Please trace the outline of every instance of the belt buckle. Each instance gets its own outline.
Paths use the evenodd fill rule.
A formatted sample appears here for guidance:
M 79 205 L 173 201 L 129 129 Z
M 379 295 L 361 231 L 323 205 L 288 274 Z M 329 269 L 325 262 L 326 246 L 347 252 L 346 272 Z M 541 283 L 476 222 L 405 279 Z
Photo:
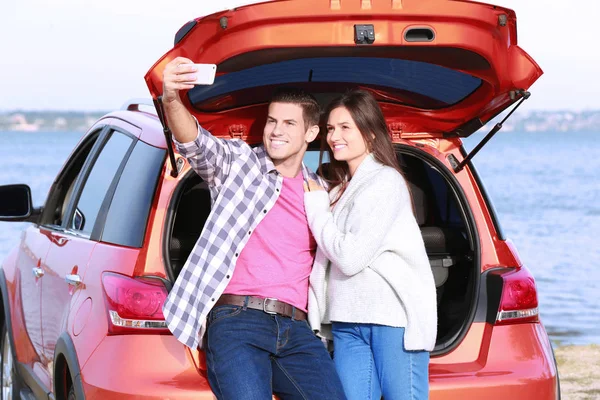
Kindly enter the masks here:
M 265 298 L 263 301 L 263 311 L 268 314 L 277 314 L 277 312 L 275 311 L 267 311 L 266 309 L 267 301 L 276 301 L 279 299 L 273 298 Z

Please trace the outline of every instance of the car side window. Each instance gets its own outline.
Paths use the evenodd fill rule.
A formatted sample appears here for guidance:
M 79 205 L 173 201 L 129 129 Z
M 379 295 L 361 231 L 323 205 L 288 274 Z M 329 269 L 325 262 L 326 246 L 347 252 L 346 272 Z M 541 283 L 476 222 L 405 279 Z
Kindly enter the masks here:
M 75 185 L 83 167 L 101 133 L 102 129 L 99 129 L 89 134 L 73 152 L 50 189 L 49 193 L 40 222 L 41 225 L 53 227 L 59 227 L 63 224 L 70 201 L 72 197 Z
M 83 185 L 83 188 L 77 201 L 68 226 L 69 230 L 78 231 L 86 235 L 91 235 L 95 224 L 109 190 L 124 160 L 133 141 L 131 137 L 117 131 L 113 131 L 108 140 L 104 145 L 94 163 L 88 176 Z
M 151 146 L 141 141 L 137 141 L 133 150 L 128 158 L 127 163 L 120 175 L 103 227 L 101 241 L 131 247 L 142 247 L 150 210 L 156 191 L 159 176 L 163 168 L 166 157 L 166 150 Z

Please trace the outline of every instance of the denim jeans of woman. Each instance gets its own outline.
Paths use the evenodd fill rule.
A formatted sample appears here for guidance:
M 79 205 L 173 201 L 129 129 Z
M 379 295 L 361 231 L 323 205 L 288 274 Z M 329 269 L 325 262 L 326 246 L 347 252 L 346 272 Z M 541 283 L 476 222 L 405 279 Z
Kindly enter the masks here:
M 429 351 L 407 351 L 404 347 L 404 328 L 391 327 L 382 325 L 334 322 L 332 327 L 334 340 L 334 362 L 348 400 L 380 400 L 382 396 L 387 400 L 420 400 L 428 398 L 428 375 Z

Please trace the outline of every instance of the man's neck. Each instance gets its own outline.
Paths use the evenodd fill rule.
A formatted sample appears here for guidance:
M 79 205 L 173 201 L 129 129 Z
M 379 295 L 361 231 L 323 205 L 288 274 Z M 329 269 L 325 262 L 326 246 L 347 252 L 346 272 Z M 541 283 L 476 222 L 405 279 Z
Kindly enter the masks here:
M 295 160 L 273 160 L 276 169 L 283 177 L 288 178 L 295 178 L 300 173 L 302 166 L 302 162 L 294 159 Z

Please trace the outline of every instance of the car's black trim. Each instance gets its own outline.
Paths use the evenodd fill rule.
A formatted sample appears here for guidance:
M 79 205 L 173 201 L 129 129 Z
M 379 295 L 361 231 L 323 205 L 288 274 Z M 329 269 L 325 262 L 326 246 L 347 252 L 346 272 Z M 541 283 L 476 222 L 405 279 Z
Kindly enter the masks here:
M 177 278 L 175 275 L 171 266 L 170 255 L 170 240 L 172 236 L 176 215 L 177 207 L 181 198 L 182 192 L 186 186 L 185 182 L 196 174 L 193 170 L 189 170 L 180 180 L 180 181 L 174 190 L 166 212 L 165 221 L 165 226 L 162 243 L 163 251 L 162 250 L 163 258 L 163 262 L 166 267 L 166 272 L 169 279 L 173 284 Z M 168 288 L 169 292 L 170 288 Z
M 480 286 L 474 322 L 483 322 L 491 324 L 495 324 L 500 304 L 503 287 L 504 282 L 501 275 L 512 270 L 511 268 L 493 268 L 485 271 L 481 274 L 481 281 L 484 282 Z
M 32 391 L 36 399 L 48 398 L 51 392 L 50 391 L 37 376 L 34 372 L 32 368 L 27 365 L 17 361 L 15 361 L 18 371 L 23 383 Z
M 487 190 L 476 169 L 471 160 L 467 165 L 473 176 L 475 181 L 477 184 L 481 193 L 485 203 L 488 209 L 496 232 L 499 240 L 506 241 L 506 237 L 502 228 L 496 211 L 492 201 L 488 194 Z M 466 157 L 467 153 L 465 148 L 461 145 L 460 151 L 462 156 Z
M 191 20 L 182 26 L 176 33 L 174 39 L 174 46 L 178 44 L 197 24 L 198 22 L 195 20 Z
M 462 326 L 453 337 L 446 340 L 441 344 L 437 345 L 431 353 L 432 356 L 443 355 L 455 349 L 462 341 L 467 334 L 470 326 L 475 322 L 475 318 L 480 288 L 481 277 L 480 268 L 481 263 L 480 248 L 480 240 L 476 225 L 474 216 L 472 212 L 467 198 L 460 184 L 451 170 L 439 160 L 425 151 L 411 146 L 398 144 L 394 144 L 396 152 L 409 155 L 417 158 L 434 168 L 446 181 L 456 197 L 459 210 L 461 213 L 467 230 L 470 247 L 473 253 L 473 264 L 476 269 L 473 275 L 474 282 L 472 293 L 472 305 Z
M 69 371 L 71 380 L 77 400 L 85 400 L 85 395 L 81 378 L 81 372 L 75 347 L 71 338 L 65 331 L 59 337 L 55 346 L 54 361 L 54 367 L 53 376 L 57 377 L 64 365 L 56 362 L 61 354 L 64 358 Z M 57 379 L 54 379 L 55 389 L 54 391 L 58 398 L 64 398 L 59 395 L 59 389 L 56 385 Z M 68 393 L 62 393 L 65 399 Z

